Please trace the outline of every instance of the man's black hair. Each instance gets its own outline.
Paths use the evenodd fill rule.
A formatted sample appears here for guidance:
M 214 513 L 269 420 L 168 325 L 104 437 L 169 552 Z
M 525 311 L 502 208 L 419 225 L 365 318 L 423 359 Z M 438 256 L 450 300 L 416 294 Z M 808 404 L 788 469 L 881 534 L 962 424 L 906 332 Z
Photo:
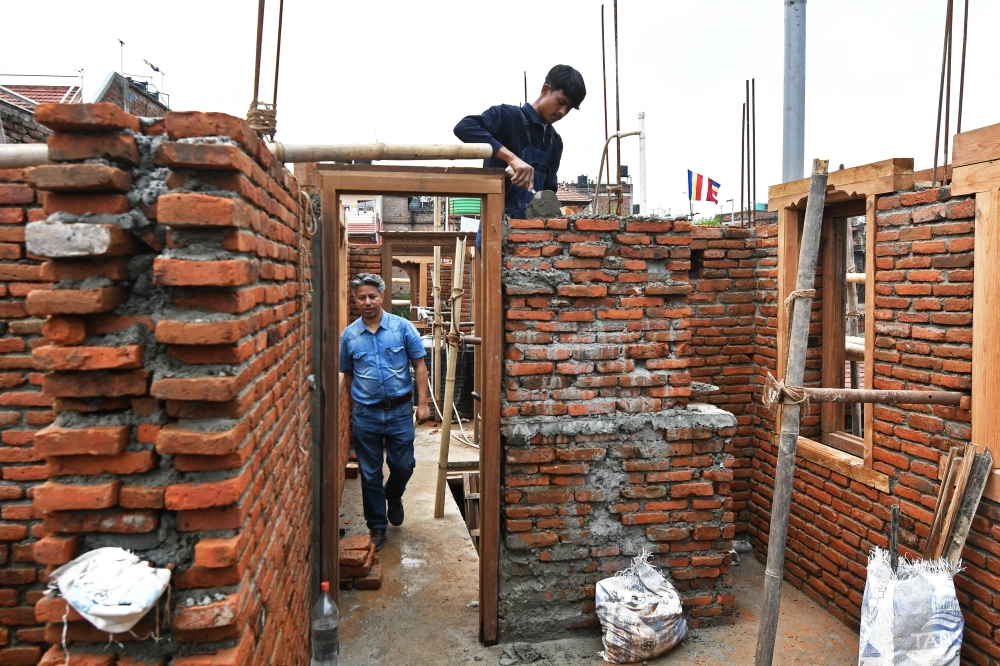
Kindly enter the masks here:
M 553 67 L 547 74 L 544 82 L 553 91 L 561 91 L 568 96 L 573 103 L 575 109 L 579 109 L 580 105 L 586 96 L 586 89 L 582 75 L 576 70 L 570 66 L 561 64 Z

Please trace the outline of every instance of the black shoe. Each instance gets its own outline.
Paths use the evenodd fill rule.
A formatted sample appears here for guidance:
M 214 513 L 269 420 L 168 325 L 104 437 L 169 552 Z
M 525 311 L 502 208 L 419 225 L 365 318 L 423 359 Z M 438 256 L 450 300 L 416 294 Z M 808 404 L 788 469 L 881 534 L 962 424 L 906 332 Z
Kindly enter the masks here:
M 387 541 L 386 529 L 370 529 L 370 537 L 371 541 L 375 546 L 376 551 L 379 551 Z
M 393 500 L 388 500 L 387 513 L 387 517 L 390 523 L 394 526 L 398 526 L 402 524 L 404 520 L 404 508 L 401 498 Z

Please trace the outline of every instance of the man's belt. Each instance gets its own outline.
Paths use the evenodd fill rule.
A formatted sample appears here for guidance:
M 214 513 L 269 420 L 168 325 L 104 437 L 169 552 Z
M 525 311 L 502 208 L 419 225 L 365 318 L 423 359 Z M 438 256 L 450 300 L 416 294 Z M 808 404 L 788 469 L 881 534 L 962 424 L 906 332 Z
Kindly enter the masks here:
M 407 402 L 412 402 L 412 391 L 404 395 L 397 398 L 385 400 L 367 406 L 384 410 L 388 410 L 398 406 Z

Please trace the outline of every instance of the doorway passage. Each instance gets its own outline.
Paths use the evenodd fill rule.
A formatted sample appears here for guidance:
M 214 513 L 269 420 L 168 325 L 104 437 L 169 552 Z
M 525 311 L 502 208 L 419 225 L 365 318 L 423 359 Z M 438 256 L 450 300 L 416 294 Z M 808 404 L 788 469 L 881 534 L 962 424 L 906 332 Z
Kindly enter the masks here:
M 322 332 L 313 364 L 321 381 L 319 425 L 322 447 L 320 478 L 320 575 L 323 580 L 338 581 L 341 528 L 342 496 L 345 491 L 343 471 L 349 449 L 350 427 L 350 403 L 339 368 L 339 335 L 348 322 L 350 266 L 347 228 L 340 214 L 343 195 L 465 196 L 481 198 L 482 237 L 481 250 L 475 254 L 472 299 L 473 336 L 482 341 L 475 351 L 475 377 L 482 418 L 479 438 L 480 502 L 478 597 L 464 602 L 478 608 L 478 633 L 480 642 L 493 645 L 498 639 L 498 605 L 497 596 L 499 541 L 500 436 L 500 392 L 502 329 L 499 320 L 501 309 L 501 228 L 503 209 L 503 172 L 489 169 L 317 164 L 317 181 L 322 199 L 321 258 L 314 284 L 321 284 L 315 308 Z M 426 429 L 421 429 L 415 445 L 419 467 L 425 457 L 436 475 L 436 440 Z M 415 472 L 407 496 L 407 521 L 411 530 L 418 525 L 412 512 L 425 510 L 421 501 L 423 480 Z M 440 244 L 443 256 L 449 253 L 448 240 L 454 245 L 454 232 L 415 232 L 423 244 Z M 454 516 L 441 521 L 442 529 L 454 519 L 462 530 L 466 528 L 457 507 L 446 497 Z M 417 564 L 406 552 L 405 542 L 400 542 L 398 555 L 400 567 Z M 383 251 L 383 275 L 391 285 L 392 243 L 388 255 Z M 418 592 L 400 590 L 402 602 L 413 604 Z M 447 580 L 433 580 L 428 585 L 449 584 Z M 474 593 L 469 589 L 458 592 L 464 597 Z M 450 238 L 434 239 L 436 233 Z

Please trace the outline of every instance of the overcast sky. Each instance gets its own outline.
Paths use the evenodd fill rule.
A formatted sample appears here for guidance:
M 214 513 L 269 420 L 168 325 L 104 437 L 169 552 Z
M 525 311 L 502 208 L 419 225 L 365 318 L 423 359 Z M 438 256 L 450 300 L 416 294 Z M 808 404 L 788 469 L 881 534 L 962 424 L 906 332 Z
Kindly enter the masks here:
M 589 87 L 586 102 L 556 125 L 566 144 L 559 179 L 596 175 L 603 138 L 600 0 L 412 1 L 343 2 L 286 0 L 278 104 L 278 140 L 289 142 L 451 142 L 454 123 L 493 104 L 523 102 L 523 72 L 527 70 L 529 101 L 535 98 L 548 68 L 561 62 L 581 70 Z M 767 185 L 780 181 L 783 11 L 781 0 L 619 0 L 620 126 L 635 129 L 639 110 L 646 113 L 649 207 L 685 211 L 687 168 L 721 182 L 720 199 L 739 198 L 740 117 L 745 78 L 757 78 L 757 200 L 766 201 Z M 806 164 L 818 156 L 849 167 L 891 157 L 915 157 L 917 169 L 931 166 L 946 0 L 811 0 L 807 13 Z M 44 29 L 6 31 L 0 43 L 0 72 L 65 73 L 85 69 L 85 95 L 91 94 L 109 71 L 119 69 L 119 39 L 123 40 L 125 72 L 152 75 L 143 58 L 162 68 L 173 109 L 215 110 L 243 116 L 252 98 L 257 2 L 173 0 L 169 3 L 38 1 L 31 10 L 45 19 Z M 963 127 L 969 129 L 1000 122 L 1000 39 L 1000 1 L 971 0 Z M 271 101 L 278 0 L 268 0 L 260 98 Z M 613 131 L 615 119 L 614 54 L 611 0 L 606 1 L 609 119 Z M 624 138 L 621 158 L 637 176 L 638 141 Z M 956 111 L 961 34 L 960 15 L 957 21 L 952 128 Z M 714 205 L 701 203 L 695 209 L 698 214 L 714 215 Z M 0 84 L 26 80 L 0 77 Z

